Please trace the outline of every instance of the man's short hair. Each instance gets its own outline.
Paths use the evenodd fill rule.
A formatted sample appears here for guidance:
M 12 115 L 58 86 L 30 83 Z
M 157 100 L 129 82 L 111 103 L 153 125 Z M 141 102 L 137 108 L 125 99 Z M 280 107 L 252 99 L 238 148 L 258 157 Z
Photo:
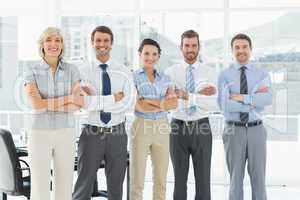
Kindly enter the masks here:
M 113 38 L 114 40 L 113 34 L 110 28 L 106 26 L 99 26 L 97 27 L 92 31 L 91 36 L 91 41 L 94 41 L 94 37 L 96 32 L 99 32 L 109 34 L 111 38 L 111 43 L 113 43 Z
M 200 45 L 199 36 L 199 35 L 196 31 L 192 30 L 188 30 L 184 32 L 181 36 L 181 47 L 183 44 L 183 39 L 186 38 L 192 38 L 196 37 L 198 41 L 198 45 Z
M 231 43 L 231 48 L 233 48 L 233 44 L 235 40 L 247 40 L 249 44 L 249 46 L 252 50 L 252 42 L 249 36 L 245 34 L 241 33 L 240 33 L 236 35 L 232 38 Z

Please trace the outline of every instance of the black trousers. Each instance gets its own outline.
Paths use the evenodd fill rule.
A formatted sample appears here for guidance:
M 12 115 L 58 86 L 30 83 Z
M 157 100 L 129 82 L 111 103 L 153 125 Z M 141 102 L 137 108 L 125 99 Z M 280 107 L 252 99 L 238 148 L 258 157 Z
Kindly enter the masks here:
M 173 166 L 174 173 L 175 179 L 175 183 L 173 197 L 174 200 L 187 200 L 187 182 L 189 169 L 190 157 L 191 155 L 193 163 L 195 180 L 195 192 L 196 190 L 195 200 L 211 200 L 210 179 L 211 162 L 212 146 L 212 135 L 210 126 L 208 118 L 204 118 L 191 122 L 187 122 L 175 119 L 172 120 L 171 125 L 172 131 L 170 137 L 170 154 Z
M 98 127 L 92 126 L 86 126 L 82 131 L 79 142 L 78 149 L 78 178 L 74 189 L 73 200 L 89 200 L 91 197 L 93 186 L 98 168 L 103 160 L 105 161 L 105 170 L 108 195 L 108 200 L 122 200 L 123 189 L 123 185 L 127 164 L 127 135 L 125 129 L 124 123 L 120 123 L 111 133 L 103 133 Z

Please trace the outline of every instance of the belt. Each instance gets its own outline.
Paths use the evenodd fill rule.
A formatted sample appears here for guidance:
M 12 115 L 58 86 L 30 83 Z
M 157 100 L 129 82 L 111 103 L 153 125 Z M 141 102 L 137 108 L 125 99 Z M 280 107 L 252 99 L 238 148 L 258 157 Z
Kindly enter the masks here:
M 120 123 L 120 124 L 114 126 L 108 127 L 103 127 L 97 126 L 86 124 L 85 123 L 84 127 L 89 129 L 93 131 L 93 132 L 97 132 L 95 131 L 102 133 L 100 134 L 113 133 L 113 131 L 118 130 L 120 130 L 121 126 L 123 126 L 124 123 Z
M 252 127 L 257 126 L 262 124 L 264 123 L 260 120 L 255 121 L 246 123 L 231 121 L 229 121 L 225 122 L 229 125 L 231 125 L 243 127 Z
M 173 118 L 175 119 L 171 120 L 174 121 L 176 123 L 186 124 L 184 125 L 188 127 L 190 126 L 194 126 L 196 124 L 205 122 L 209 122 L 208 118 L 206 117 L 204 118 L 202 118 L 198 120 L 189 121 L 185 121 Z

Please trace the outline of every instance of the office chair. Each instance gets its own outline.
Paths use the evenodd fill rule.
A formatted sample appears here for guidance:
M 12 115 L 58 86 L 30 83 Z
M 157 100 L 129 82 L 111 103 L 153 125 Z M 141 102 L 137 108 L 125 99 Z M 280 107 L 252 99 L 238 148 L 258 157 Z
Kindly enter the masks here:
M 0 200 L 7 200 L 7 195 L 18 196 L 25 196 L 28 200 L 30 197 L 30 172 L 29 165 L 25 161 L 20 159 L 21 156 L 27 156 L 22 152 L 17 152 L 11 133 L 7 130 L 3 129 L 0 129 L 0 160 L 1 158 L 0 167 Z M 23 176 L 23 171 L 29 171 L 29 176 Z M 20 163 L 23 163 L 26 167 L 22 168 Z

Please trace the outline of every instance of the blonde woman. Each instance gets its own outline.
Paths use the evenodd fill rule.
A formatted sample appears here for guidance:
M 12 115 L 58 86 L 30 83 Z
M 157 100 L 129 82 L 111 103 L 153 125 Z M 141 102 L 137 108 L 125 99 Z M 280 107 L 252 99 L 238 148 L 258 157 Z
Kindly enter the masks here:
M 50 171 L 53 170 L 53 188 L 55 200 L 71 200 L 73 173 L 75 142 L 74 120 L 72 113 L 80 108 L 83 104 L 83 98 L 79 96 L 80 91 L 79 86 L 80 79 L 79 72 L 76 66 L 67 63 L 63 61 L 64 47 L 63 37 L 60 30 L 54 27 L 49 27 L 42 33 L 38 42 L 40 55 L 42 59 L 26 71 L 24 80 L 25 90 L 33 110 L 31 127 L 29 131 L 29 140 L 28 144 L 30 165 L 31 169 L 31 200 L 50 200 Z
M 175 92 L 171 87 L 169 77 L 155 68 L 155 66 L 160 57 L 161 51 L 159 44 L 155 41 L 151 39 L 144 39 L 139 48 L 140 59 L 143 66 L 134 73 L 134 80 L 139 98 L 137 101 L 135 109 L 135 120 L 132 126 L 132 136 L 130 158 L 131 185 L 130 198 L 132 200 L 142 200 L 147 157 L 149 152 L 152 160 L 153 176 L 153 200 L 165 200 L 166 192 L 166 178 L 168 169 L 169 157 L 169 137 L 170 129 L 167 117 L 167 110 L 173 109 L 177 107 L 177 100 Z

